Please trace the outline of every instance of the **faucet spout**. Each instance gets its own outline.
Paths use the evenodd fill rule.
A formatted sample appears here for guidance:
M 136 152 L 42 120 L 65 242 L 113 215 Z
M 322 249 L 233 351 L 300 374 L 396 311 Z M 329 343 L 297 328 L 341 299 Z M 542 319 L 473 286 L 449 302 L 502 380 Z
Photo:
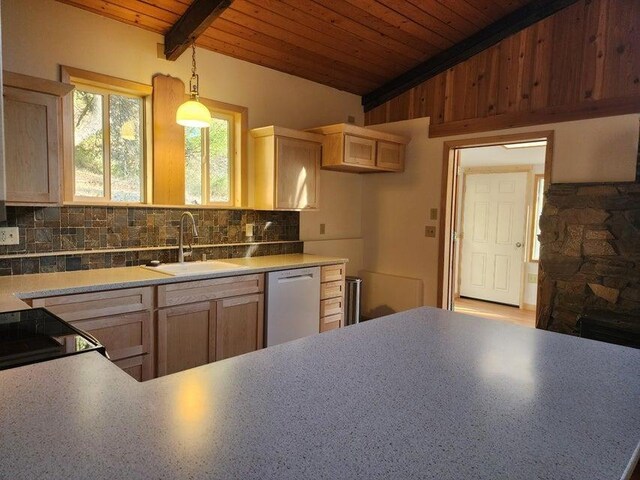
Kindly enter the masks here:
M 192 237 L 197 238 L 198 236 L 198 232 L 195 220 L 191 212 L 186 211 L 182 213 L 180 221 L 179 238 L 178 263 L 184 263 L 186 257 L 192 256 L 193 251 L 192 246 L 190 241 L 188 241 L 188 246 L 189 250 L 185 252 L 184 247 L 184 219 L 187 218 L 192 228 Z

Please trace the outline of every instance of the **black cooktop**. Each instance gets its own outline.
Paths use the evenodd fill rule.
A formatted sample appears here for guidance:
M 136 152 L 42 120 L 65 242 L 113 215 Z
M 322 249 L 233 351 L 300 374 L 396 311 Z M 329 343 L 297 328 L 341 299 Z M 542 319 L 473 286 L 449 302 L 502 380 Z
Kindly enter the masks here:
M 105 349 L 97 340 L 87 333 L 78 329 L 61 319 L 44 308 L 36 308 L 24 310 L 0 313 L 0 370 L 90 351 L 98 351 L 105 355 Z

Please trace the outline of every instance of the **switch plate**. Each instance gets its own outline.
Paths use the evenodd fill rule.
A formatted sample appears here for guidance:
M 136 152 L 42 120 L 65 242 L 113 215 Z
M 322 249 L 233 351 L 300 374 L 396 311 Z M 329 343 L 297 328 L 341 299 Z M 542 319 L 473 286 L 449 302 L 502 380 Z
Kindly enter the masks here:
M 320 234 L 323 235 L 325 234 L 326 228 L 324 223 L 321 223 L 320 226 Z
M 529 273 L 527 276 L 527 282 L 529 283 L 536 284 L 538 281 L 538 275 L 534 273 Z
M 19 231 L 18 227 L 2 227 L 0 230 L 0 245 L 15 245 L 19 244 Z
M 245 235 L 248 237 L 253 237 L 254 235 L 254 224 L 246 224 L 245 227 Z
M 438 209 L 436 208 L 431 208 L 430 211 L 430 220 L 437 220 L 438 216 Z
M 436 227 L 434 226 L 425 226 L 425 237 L 435 238 L 436 236 Z

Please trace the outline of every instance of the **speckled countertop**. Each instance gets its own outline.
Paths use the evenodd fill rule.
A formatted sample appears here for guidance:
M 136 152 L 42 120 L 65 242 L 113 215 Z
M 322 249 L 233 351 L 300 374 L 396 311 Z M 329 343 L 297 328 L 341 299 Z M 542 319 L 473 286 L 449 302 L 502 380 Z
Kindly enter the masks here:
M 450 479 L 626 479 L 637 457 L 640 438 L 640 351 L 430 308 L 423 308 L 317 335 L 139 384 L 95 352 L 0 372 L 0 478 L 141 479 Z
M 303 267 L 325 265 L 348 262 L 348 259 L 307 254 L 284 254 L 267 256 L 226 259 L 221 259 L 226 263 L 236 264 L 240 268 L 236 271 L 212 272 L 207 274 L 187 276 L 172 276 L 141 267 L 130 267 L 99 269 L 69 272 L 22 275 L 0 277 L 0 311 L 7 311 L 28 307 L 19 300 L 40 297 L 144 286 L 223 277 Z

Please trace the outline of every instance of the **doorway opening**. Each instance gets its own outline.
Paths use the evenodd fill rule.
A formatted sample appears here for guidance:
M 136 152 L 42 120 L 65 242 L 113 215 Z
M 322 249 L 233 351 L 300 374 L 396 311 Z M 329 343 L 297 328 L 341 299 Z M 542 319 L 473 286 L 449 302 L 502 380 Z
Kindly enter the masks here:
M 445 143 L 444 156 L 440 253 L 441 261 L 439 302 L 443 308 L 532 327 L 537 323 L 538 266 L 540 247 L 538 240 L 538 222 L 544 202 L 544 192 L 550 179 L 553 145 L 553 132 L 546 131 L 458 141 Z

